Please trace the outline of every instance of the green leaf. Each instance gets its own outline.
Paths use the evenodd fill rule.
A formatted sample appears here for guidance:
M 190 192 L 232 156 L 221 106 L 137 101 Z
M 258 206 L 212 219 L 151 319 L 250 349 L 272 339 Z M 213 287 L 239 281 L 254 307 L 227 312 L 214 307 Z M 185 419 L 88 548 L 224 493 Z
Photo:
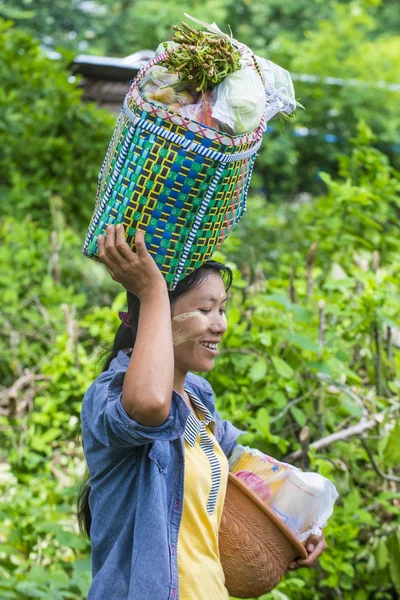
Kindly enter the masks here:
M 305 426 L 307 422 L 307 418 L 303 411 L 294 405 L 290 410 L 290 411 L 292 415 L 296 421 L 301 427 Z
M 268 411 L 264 408 L 260 408 L 257 412 L 256 421 L 257 427 L 262 434 L 266 437 L 270 437 L 270 433 L 269 420 L 270 422 Z
M 290 309 L 294 314 L 296 321 L 303 323 L 309 323 L 312 321 L 313 315 L 311 311 L 297 304 L 291 304 Z
M 383 228 L 381 224 L 375 221 L 360 211 L 353 208 L 351 208 L 351 213 L 355 216 L 363 223 L 366 225 L 378 230 L 382 230 Z
M 16 587 L 17 591 L 23 594 L 29 598 L 43 598 L 43 591 L 42 587 L 38 587 L 35 583 L 27 581 L 23 581 L 18 583 Z
M 267 362 L 265 358 L 259 358 L 252 366 L 249 373 L 251 379 L 255 382 L 259 381 L 264 378 L 267 372 L 267 368 L 268 368 Z
M 339 569 L 349 577 L 352 578 L 354 577 L 354 567 L 349 563 L 343 563 Z
M 281 409 L 286 405 L 287 399 L 286 395 L 281 391 L 277 391 L 272 393 L 270 393 L 270 397 L 276 408 Z
M 384 462 L 388 467 L 392 467 L 400 463 L 400 424 L 399 420 L 396 420 L 395 424 L 389 435 L 388 439 L 387 444 L 384 451 Z
M 237 324 L 240 320 L 240 311 L 238 307 L 233 307 L 229 310 L 228 314 L 227 318 L 228 318 L 229 327 L 232 327 Z
M 356 417 L 360 417 L 362 416 L 362 412 L 361 407 L 357 404 L 344 392 L 342 392 L 339 396 L 340 405 L 351 415 Z
M 310 338 L 304 335 L 298 334 L 288 334 L 286 337 L 288 341 L 294 344 L 304 350 L 313 352 L 318 354 L 322 350 L 321 346 L 315 342 Z
M 394 534 L 388 538 L 389 560 L 389 572 L 396 590 L 400 595 L 400 534 Z
M 271 359 L 275 368 L 276 372 L 282 377 L 288 379 L 292 377 L 294 373 L 294 372 L 290 365 L 285 361 L 279 357 L 275 356 L 272 356 Z
M 42 442 L 47 443 L 53 441 L 59 437 L 62 431 L 58 428 L 51 428 L 46 431 L 45 432 L 41 437 Z
M 389 562 L 389 554 L 385 539 L 381 537 L 379 539 L 377 548 L 375 556 L 376 556 L 376 564 L 378 570 L 384 570 Z
M 264 296 L 264 298 L 267 302 L 276 303 L 283 307 L 287 308 L 288 310 L 291 304 L 286 294 L 282 293 L 278 293 L 276 294 L 271 294 Z
M 329 375 L 331 375 L 331 370 L 330 365 L 324 362 L 314 361 L 310 361 L 306 363 L 306 367 L 318 373 L 323 373 Z

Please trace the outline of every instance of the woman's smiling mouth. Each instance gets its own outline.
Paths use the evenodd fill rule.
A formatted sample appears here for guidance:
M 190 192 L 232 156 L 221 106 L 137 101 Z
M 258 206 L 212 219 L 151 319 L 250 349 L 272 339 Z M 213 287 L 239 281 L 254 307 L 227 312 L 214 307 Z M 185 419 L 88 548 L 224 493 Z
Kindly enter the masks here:
M 218 342 L 209 342 L 203 341 L 205 342 L 200 342 L 203 347 L 208 353 L 214 355 L 212 356 L 216 356 L 218 353 Z

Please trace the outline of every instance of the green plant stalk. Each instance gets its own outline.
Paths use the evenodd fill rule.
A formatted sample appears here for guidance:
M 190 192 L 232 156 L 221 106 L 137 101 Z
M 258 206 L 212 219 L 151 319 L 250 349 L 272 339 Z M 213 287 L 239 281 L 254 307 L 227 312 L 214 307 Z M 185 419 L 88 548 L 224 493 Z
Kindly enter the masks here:
M 229 41 L 205 32 L 195 30 L 182 21 L 182 27 L 174 26 L 175 33 L 174 40 L 180 46 L 168 55 L 160 64 L 167 67 L 169 71 L 179 73 L 181 77 L 181 82 L 186 82 L 196 87 L 196 91 L 201 92 L 212 89 L 232 73 L 240 69 L 240 54 Z

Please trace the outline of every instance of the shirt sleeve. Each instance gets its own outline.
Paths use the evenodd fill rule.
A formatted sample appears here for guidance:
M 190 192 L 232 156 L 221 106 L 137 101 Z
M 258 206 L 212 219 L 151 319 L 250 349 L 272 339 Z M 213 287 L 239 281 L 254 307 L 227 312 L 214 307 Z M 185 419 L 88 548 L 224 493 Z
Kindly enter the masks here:
M 122 389 L 125 371 L 115 370 L 109 370 L 100 374 L 87 391 L 83 400 L 81 415 L 83 433 L 88 432 L 102 445 L 112 447 L 127 447 L 143 445 L 157 440 L 170 441 L 179 437 L 183 434 L 187 416 L 179 407 L 175 397 L 175 391 L 172 395 L 170 412 L 166 421 L 158 426 L 148 426 L 138 423 L 127 414 L 122 405 Z

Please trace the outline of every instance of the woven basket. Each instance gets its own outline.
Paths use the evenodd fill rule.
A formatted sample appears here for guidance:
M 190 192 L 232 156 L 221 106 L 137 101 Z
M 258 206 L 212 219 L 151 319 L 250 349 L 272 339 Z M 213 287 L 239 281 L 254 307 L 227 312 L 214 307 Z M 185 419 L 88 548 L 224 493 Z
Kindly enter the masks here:
M 128 244 L 134 250 L 134 237 L 137 229 L 144 229 L 146 245 L 164 276 L 169 289 L 173 289 L 182 278 L 208 260 L 237 223 L 246 210 L 246 199 L 254 162 L 264 129 L 264 119 L 254 132 L 240 136 L 231 136 L 167 110 L 145 99 L 139 91 L 140 81 L 148 70 L 168 55 L 163 54 L 147 64 L 134 81 L 127 95 L 100 173 L 96 203 L 83 248 L 83 254 L 98 261 L 97 235 L 104 234 L 107 224 L 124 224 Z M 258 68 L 254 58 L 254 69 Z
M 225 576 L 225 585 L 230 595 L 239 598 L 256 598 L 269 592 L 276 587 L 284 576 L 290 563 L 297 558 L 307 558 L 307 553 L 304 547 L 293 533 L 274 512 L 271 508 L 267 505 L 243 482 L 233 474 L 229 473 L 224 507 L 219 532 L 219 544 L 220 558 Z

